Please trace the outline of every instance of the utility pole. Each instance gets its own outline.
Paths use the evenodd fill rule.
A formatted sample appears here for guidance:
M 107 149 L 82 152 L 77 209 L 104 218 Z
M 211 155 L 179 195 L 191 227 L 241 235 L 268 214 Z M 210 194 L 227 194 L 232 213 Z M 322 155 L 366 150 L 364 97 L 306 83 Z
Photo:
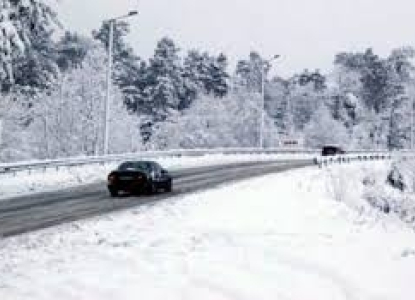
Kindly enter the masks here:
M 261 74 L 261 94 L 262 98 L 261 109 L 260 132 L 259 148 L 263 149 L 264 147 L 264 137 L 265 117 L 266 110 L 265 107 L 265 86 L 266 76 L 266 72 L 265 68 L 268 63 L 271 67 L 272 66 L 272 62 L 280 57 L 280 55 L 274 55 L 271 59 L 264 61 L 260 62 L 262 63 Z
M 104 120 L 104 141 L 103 154 L 106 155 L 108 154 L 109 144 L 109 132 L 110 110 L 111 96 L 112 78 L 113 56 L 114 26 L 115 28 L 116 21 L 122 19 L 137 15 L 139 13 L 136 11 L 131 11 L 126 15 L 125 15 L 107 20 L 109 26 L 108 45 L 108 59 L 107 66 L 106 89 L 106 93 L 104 115 L 105 113 Z

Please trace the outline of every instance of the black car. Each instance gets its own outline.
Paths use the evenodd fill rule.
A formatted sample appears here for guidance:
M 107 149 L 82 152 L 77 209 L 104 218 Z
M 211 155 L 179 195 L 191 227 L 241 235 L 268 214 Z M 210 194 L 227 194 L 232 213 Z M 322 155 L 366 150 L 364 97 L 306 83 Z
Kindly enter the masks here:
M 331 156 L 345 154 L 345 151 L 339 146 L 331 145 L 327 145 L 322 148 L 322 156 Z
M 157 162 L 151 161 L 128 161 L 123 163 L 115 170 L 108 175 L 108 188 L 112 197 L 118 196 L 119 192 L 138 193 L 146 193 L 151 194 L 156 192 L 161 189 L 167 192 L 172 191 L 172 178 L 168 171 L 162 168 Z

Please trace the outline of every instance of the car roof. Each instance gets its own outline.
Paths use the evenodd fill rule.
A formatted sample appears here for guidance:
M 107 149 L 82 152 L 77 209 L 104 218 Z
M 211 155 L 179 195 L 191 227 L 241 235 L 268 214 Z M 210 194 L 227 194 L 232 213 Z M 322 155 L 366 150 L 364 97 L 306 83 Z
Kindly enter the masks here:
M 146 163 L 155 164 L 159 164 L 155 161 L 145 160 L 132 160 L 128 161 L 124 161 L 123 163 Z
M 156 166 L 160 166 L 157 162 L 153 161 L 145 160 L 138 160 L 134 161 L 126 161 L 122 162 L 119 166 L 127 165 L 130 164 L 134 166 L 139 165 L 147 165 Z

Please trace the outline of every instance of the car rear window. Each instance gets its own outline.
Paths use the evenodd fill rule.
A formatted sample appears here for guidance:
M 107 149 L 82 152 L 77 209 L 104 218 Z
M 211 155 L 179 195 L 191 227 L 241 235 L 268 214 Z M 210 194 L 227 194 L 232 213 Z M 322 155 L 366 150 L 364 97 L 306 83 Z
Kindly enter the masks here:
M 148 171 L 152 169 L 151 163 L 147 162 L 125 162 L 119 166 L 118 170 L 122 171 L 135 170 L 139 170 Z

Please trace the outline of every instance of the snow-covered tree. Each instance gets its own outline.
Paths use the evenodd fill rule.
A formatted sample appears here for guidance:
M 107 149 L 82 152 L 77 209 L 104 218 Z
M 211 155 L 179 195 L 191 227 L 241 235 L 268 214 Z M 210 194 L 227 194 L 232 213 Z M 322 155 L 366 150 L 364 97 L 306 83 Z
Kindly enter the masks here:
M 174 41 L 168 38 L 164 38 L 158 42 L 154 55 L 150 60 L 150 64 L 148 70 L 148 80 L 149 84 L 145 91 L 150 105 L 156 118 L 163 121 L 169 115 L 172 110 L 179 110 L 184 90 L 182 75 L 182 71 L 181 60 L 179 54 L 179 50 L 175 44 Z
M 33 149 L 30 146 L 29 137 L 30 137 L 27 131 L 27 125 L 30 120 L 26 112 L 29 110 L 28 104 L 27 95 L 16 89 L 4 96 L 0 100 L 0 161 L 5 162 L 16 160 L 28 159 L 32 157 L 34 153 Z
M 288 109 L 289 105 L 288 103 L 289 99 L 288 82 L 282 78 L 276 77 L 268 83 L 265 87 L 265 104 L 266 110 L 268 114 L 273 120 L 278 129 L 282 133 L 288 133 L 290 127 L 292 127 L 292 123 L 289 122 L 288 117 Z
M 13 60 L 24 53 L 25 47 L 30 46 L 39 36 L 52 31 L 54 26 L 58 24 L 56 14 L 54 10 L 55 1 L 41 0 L 0 0 L 0 80 L 7 80 L 12 83 L 14 83 Z
M 411 113 L 413 109 L 412 105 L 413 105 L 412 101 L 408 97 L 402 96 L 397 98 L 396 98 L 393 104 L 389 121 L 390 123 L 388 137 L 388 141 L 387 139 L 389 149 L 400 149 L 409 148 L 410 144 L 411 126 Z
M 84 59 L 90 50 L 94 49 L 94 40 L 91 38 L 77 33 L 71 32 L 65 32 L 65 33 L 56 44 L 57 56 L 57 63 L 60 69 L 64 72 L 74 68 L 80 67 Z
M 288 102 L 289 113 L 292 117 L 292 121 L 295 129 L 295 131 L 302 131 L 304 127 L 310 120 L 321 104 L 324 102 L 325 94 L 319 91 L 316 91 L 310 83 L 306 85 L 294 85 L 290 92 Z
M 39 95 L 37 100 L 30 112 L 33 120 L 28 128 L 31 138 L 31 143 L 34 149 L 37 149 L 36 157 L 43 158 L 83 155 L 97 155 L 102 154 L 106 77 L 106 56 L 105 51 L 97 46 L 85 57 L 81 67 L 73 69 L 62 75 L 60 82 L 54 89 Z M 111 99 L 110 108 L 110 152 L 129 152 L 140 148 L 139 119 L 134 115 L 129 114 L 123 102 L 123 96 L 115 86 Z
M 221 54 L 217 57 L 213 56 L 206 52 L 202 53 L 196 50 L 191 50 L 184 59 L 184 75 L 186 88 L 194 97 L 189 99 L 184 107 L 188 107 L 197 95 L 201 92 L 219 97 L 222 97 L 226 95 L 228 91 L 228 85 L 227 81 L 229 76 L 226 71 L 227 65 L 227 59 L 225 55 Z
M 322 105 L 316 112 L 313 116 L 310 121 L 306 126 L 304 130 L 305 140 L 307 146 L 314 147 L 321 147 L 328 144 L 335 144 L 345 146 L 345 145 L 349 146 L 350 138 L 346 128 L 344 127 L 342 123 L 338 121 L 333 118 L 330 112 L 326 107 Z
M 347 129 L 351 135 L 351 139 L 350 144 L 356 148 L 363 149 L 386 149 L 387 146 L 388 132 L 390 124 L 389 123 L 390 116 L 386 114 L 378 114 L 373 110 L 365 110 L 363 115 L 357 123 L 350 128 Z
M 263 68 L 265 68 L 265 73 L 267 73 L 271 66 L 261 57 L 259 53 L 252 51 L 249 56 L 249 59 L 245 60 L 241 60 L 237 63 L 236 72 L 237 85 L 241 86 L 251 92 L 262 92 L 262 84 Z
M 225 98 L 215 98 L 211 96 L 203 96 L 197 99 L 188 110 L 173 115 L 164 122 L 157 125 L 152 140 L 153 147 L 160 149 L 170 148 L 204 148 L 227 147 L 255 147 L 259 145 L 259 133 L 261 117 L 261 100 L 257 93 L 245 93 L 228 94 Z M 265 141 L 266 146 L 275 146 L 278 141 L 277 131 L 271 118 L 266 117 L 265 124 Z

